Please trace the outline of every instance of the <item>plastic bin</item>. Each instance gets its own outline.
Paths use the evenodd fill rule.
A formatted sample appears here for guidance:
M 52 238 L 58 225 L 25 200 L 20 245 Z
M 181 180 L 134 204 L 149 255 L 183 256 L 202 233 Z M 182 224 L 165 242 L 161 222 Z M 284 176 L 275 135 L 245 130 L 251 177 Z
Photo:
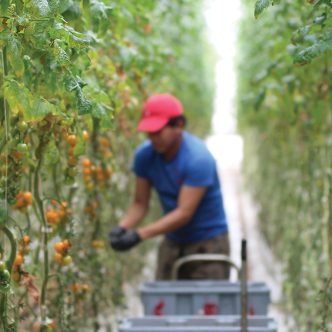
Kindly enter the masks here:
M 163 281 L 147 282 L 140 285 L 141 300 L 143 305 L 145 315 L 154 315 L 158 316 L 171 315 L 241 315 L 241 291 L 240 282 L 220 281 L 209 281 L 205 280 L 199 281 L 187 281 Z M 270 291 L 266 284 L 262 282 L 247 282 L 248 301 L 248 315 L 267 315 L 270 298 Z
M 208 317 L 186 316 L 180 316 L 157 317 L 128 318 L 124 319 L 118 327 L 118 332 L 204 332 L 241 332 L 241 318 L 238 316 L 234 317 L 228 316 Z M 255 317 L 248 317 L 248 332 L 277 332 L 277 323 L 271 318 L 255 316 Z

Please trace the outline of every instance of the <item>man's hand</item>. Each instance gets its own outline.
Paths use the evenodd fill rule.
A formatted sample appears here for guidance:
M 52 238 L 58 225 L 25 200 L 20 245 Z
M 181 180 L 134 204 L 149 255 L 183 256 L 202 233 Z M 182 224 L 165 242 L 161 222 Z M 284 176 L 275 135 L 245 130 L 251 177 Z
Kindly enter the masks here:
M 137 232 L 138 231 L 132 230 L 127 230 L 127 231 L 123 229 L 123 231 L 121 235 L 115 236 L 111 236 L 110 234 L 110 244 L 113 249 L 117 251 L 125 251 L 130 249 L 135 246 L 140 242 L 141 242 L 141 238 Z
M 117 227 L 113 228 L 109 234 L 109 240 L 111 243 L 112 239 L 116 239 L 120 237 L 121 235 L 125 234 L 126 230 L 126 229 L 120 226 L 115 226 Z

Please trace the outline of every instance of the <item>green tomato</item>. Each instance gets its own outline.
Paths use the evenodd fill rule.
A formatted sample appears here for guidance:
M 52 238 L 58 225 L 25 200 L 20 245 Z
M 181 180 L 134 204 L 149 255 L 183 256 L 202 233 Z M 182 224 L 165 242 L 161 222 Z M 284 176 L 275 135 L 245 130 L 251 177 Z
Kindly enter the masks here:
M 43 332 L 52 332 L 53 330 L 54 329 L 50 326 L 48 325 L 44 325 L 42 326 L 40 331 Z
M 27 127 L 28 129 L 28 124 L 24 121 L 22 120 L 17 123 L 17 127 L 20 132 L 22 132 L 26 131 Z
M 68 167 L 67 171 L 67 175 L 72 178 L 74 178 L 77 174 L 77 169 L 74 167 Z
M 6 269 L 4 269 L 4 270 L 0 272 L 0 281 L 1 279 L 0 284 L 1 282 L 8 283 L 9 283 L 11 278 L 10 272 Z
M 16 147 L 17 151 L 24 153 L 28 151 L 28 147 L 27 144 L 23 143 L 18 143 Z
M 73 261 L 71 256 L 69 255 L 65 255 L 67 256 L 63 257 L 62 265 L 66 266 L 72 264 L 72 260 Z
M 6 263 L 4 261 L 0 261 L 0 273 L 6 270 Z
M 0 293 L 3 293 L 1 294 L 7 293 L 10 289 L 10 274 L 8 270 L 6 269 L 2 270 L 4 271 L 0 271 Z

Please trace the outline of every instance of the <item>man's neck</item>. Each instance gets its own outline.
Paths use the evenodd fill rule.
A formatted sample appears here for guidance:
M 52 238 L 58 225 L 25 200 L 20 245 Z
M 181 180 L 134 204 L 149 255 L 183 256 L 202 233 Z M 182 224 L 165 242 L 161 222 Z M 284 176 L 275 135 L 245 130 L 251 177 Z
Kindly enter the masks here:
M 169 150 L 162 154 L 163 159 L 167 161 L 169 161 L 173 159 L 176 155 L 180 148 L 182 141 L 182 136 L 181 134 Z

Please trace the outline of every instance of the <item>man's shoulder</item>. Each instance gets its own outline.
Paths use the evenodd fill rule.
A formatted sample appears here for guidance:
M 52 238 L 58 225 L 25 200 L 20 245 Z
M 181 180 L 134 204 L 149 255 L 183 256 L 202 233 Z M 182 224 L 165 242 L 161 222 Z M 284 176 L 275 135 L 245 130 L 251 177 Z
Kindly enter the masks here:
M 212 160 L 214 159 L 212 155 L 204 141 L 200 138 L 194 135 L 187 132 L 184 133 L 185 145 L 185 153 L 190 159 L 192 161 L 204 159 L 207 160 Z
M 151 142 L 148 140 L 146 140 L 137 147 L 135 151 L 135 158 L 142 158 L 152 156 L 154 152 Z

